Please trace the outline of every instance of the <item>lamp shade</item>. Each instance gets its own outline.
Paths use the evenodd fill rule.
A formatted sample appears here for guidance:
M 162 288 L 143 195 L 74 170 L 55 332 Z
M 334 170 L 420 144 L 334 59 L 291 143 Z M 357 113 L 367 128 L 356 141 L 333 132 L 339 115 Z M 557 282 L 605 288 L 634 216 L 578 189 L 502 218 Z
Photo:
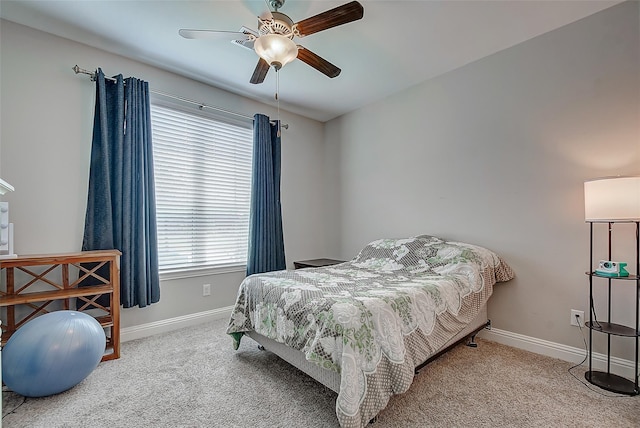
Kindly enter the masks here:
M 259 56 L 269 64 L 279 69 L 296 58 L 298 53 L 297 45 L 290 38 L 277 34 L 267 34 L 261 36 L 254 41 L 254 49 Z
M 591 180 L 584 183 L 585 203 L 585 219 L 587 222 L 626 221 L 640 221 L 640 176 L 633 176 L 629 177 L 614 177 Z

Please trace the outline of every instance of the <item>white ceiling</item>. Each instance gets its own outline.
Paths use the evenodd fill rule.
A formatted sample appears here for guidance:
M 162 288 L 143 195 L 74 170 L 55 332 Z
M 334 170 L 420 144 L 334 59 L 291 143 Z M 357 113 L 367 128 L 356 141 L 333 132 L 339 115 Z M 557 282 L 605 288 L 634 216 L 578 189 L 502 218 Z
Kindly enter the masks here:
M 280 103 L 283 108 L 320 121 L 325 121 L 385 97 L 391 94 L 602 10 L 621 1 L 570 0 L 566 1 L 477 0 L 415 1 L 360 0 L 365 10 L 363 19 L 302 38 L 298 42 L 342 69 L 340 76 L 330 79 L 297 59 L 280 70 Z M 259 57 L 255 53 L 224 40 L 188 40 L 177 35 L 180 28 L 238 31 L 242 25 L 257 30 L 257 17 L 266 7 L 264 0 L 207 1 L 183 0 L 103 0 L 65 1 L 1 0 L 0 14 L 2 18 L 143 62 L 270 104 L 274 104 L 275 74 L 272 69 L 261 86 L 248 83 Z M 296 22 L 350 1 L 288 0 L 281 10 Z M 93 69 L 101 64 L 85 64 L 78 58 L 79 67 Z

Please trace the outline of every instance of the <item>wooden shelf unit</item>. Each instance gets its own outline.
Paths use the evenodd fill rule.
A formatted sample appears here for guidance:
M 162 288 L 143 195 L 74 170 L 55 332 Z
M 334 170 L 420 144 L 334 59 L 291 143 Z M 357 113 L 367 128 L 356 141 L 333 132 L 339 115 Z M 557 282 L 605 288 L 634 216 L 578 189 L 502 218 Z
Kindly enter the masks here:
M 17 329 L 35 317 L 53 311 L 47 308 L 51 303 L 59 301 L 63 310 L 71 310 L 71 299 L 76 299 L 76 310 L 99 312 L 98 316 L 91 313 L 106 330 L 107 341 L 105 354 L 102 361 L 120 358 L 120 270 L 119 266 L 121 253 L 117 250 L 99 250 L 72 253 L 20 256 L 16 258 L 0 259 L 0 270 L 4 275 L 3 288 L 0 292 L 0 307 L 3 311 L 2 338 L 3 345 Z M 77 279 L 70 280 L 71 267 L 78 272 Z M 26 313 L 17 319 L 16 307 L 18 307 Z M 92 286 L 79 286 L 85 281 L 92 281 Z M 17 270 L 24 282 L 17 284 Z M 108 301 L 104 298 L 99 301 L 100 296 L 108 296 Z

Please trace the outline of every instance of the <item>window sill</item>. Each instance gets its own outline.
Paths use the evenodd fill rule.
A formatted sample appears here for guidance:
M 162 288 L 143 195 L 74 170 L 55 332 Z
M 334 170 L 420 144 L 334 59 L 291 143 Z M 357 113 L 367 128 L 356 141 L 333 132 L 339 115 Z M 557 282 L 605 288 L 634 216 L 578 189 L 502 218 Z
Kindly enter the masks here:
M 194 268 L 163 271 L 160 272 L 160 281 L 167 281 L 179 279 L 199 277 L 224 274 L 241 272 L 246 273 L 246 265 L 232 265 L 230 266 L 200 268 Z

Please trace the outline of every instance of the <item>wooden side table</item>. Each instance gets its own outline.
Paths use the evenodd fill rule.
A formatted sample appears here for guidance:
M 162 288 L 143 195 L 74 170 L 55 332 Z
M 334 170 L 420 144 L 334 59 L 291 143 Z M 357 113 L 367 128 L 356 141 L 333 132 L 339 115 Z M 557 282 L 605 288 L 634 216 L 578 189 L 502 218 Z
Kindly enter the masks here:
M 61 306 L 62 310 L 71 310 L 71 299 L 75 298 L 76 310 L 90 313 L 107 331 L 106 352 L 102 360 L 118 359 L 120 355 L 120 250 L 99 250 L 74 253 L 20 256 L 16 258 L 0 260 L 0 272 L 4 273 L 3 283 L 4 287 L 0 291 L 0 307 L 6 317 L 6 323 L 2 325 L 2 344 L 6 342 L 17 329 L 36 316 L 56 310 L 53 306 Z M 92 286 L 80 286 L 89 281 Z M 99 301 L 100 296 L 109 297 Z M 54 301 L 58 304 L 50 306 Z
M 294 261 L 294 265 L 295 269 L 310 268 L 314 268 L 334 265 L 337 264 L 343 263 L 346 261 L 341 260 L 322 258 L 318 259 L 313 259 L 301 261 Z

